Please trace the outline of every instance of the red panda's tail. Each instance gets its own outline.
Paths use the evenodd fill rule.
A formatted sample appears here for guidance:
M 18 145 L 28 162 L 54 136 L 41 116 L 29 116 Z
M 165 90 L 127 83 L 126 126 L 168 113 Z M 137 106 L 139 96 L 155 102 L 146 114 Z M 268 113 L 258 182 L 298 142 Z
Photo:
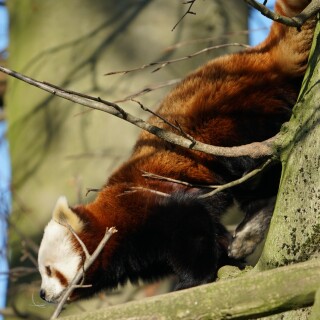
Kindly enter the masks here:
M 277 62 L 277 66 L 283 73 L 294 77 L 302 76 L 305 71 L 307 65 L 308 57 L 313 37 L 314 30 L 316 22 L 316 18 L 311 18 L 304 24 L 300 30 L 294 27 L 289 27 L 280 23 L 274 22 L 271 28 L 270 33 L 266 40 L 259 45 L 257 49 L 263 52 L 265 50 L 270 52 L 272 61 Z M 311 1 L 307 0 L 277 0 L 275 6 L 275 11 L 281 15 L 289 17 L 293 17 L 302 12 Z

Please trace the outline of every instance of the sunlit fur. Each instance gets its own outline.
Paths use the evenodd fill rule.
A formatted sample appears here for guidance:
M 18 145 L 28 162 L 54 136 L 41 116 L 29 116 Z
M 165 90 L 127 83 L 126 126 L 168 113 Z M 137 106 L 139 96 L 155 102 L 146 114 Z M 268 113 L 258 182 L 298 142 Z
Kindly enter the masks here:
M 276 195 L 281 171 L 280 165 L 274 165 L 255 178 L 239 186 L 225 190 L 209 198 L 199 199 L 199 195 L 209 191 L 196 186 L 222 184 L 235 180 L 263 163 L 264 159 L 254 160 L 249 157 L 225 158 L 213 156 L 172 145 L 146 132 L 142 132 L 129 159 L 113 174 L 92 203 L 68 208 L 65 199 L 58 212 L 64 223 L 75 224 L 75 231 L 92 253 L 103 237 L 106 227 L 114 226 L 119 230 L 110 240 L 98 258 L 85 275 L 85 282 L 93 287 L 74 291 L 73 299 L 89 296 L 105 288 L 113 288 L 128 281 L 135 282 L 139 280 L 151 281 L 172 274 L 176 276 L 176 289 L 182 289 L 213 281 L 216 277 L 217 269 L 224 264 L 242 264 L 232 258 L 253 250 L 255 244 L 248 238 L 251 229 L 244 225 L 239 229 L 240 233 L 228 257 L 228 249 L 232 243 L 230 235 L 220 223 L 221 217 L 235 201 L 247 216 L 245 221 L 253 221 L 255 228 L 254 237 L 259 233 L 259 223 L 268 223 L 272 210 L 270 204 Z M 183 131 L 200 141 L 217 146 L 235 146 L 263 140 L 275 135 L 285 121 L 289 120 L 292 108 L 297 98 L 305 69 L 312 38 L 315 21 L 311 20 L 304 25 L 301 31 L 274 23 L 267 39 L 255 48 L 213 60 L 186 77 L 163 101 L 157 113 L 174 124 L 178 122 Z M 80 257 L 83 253 L 75 238 L 68 229 L 55 221 L 57 215 L 53 214 L 53 220 L 46 229 L 39 253 L 39 266 L 42 278 L 42 297 L 48 301 L 57 301 L 65 287 L 53 276 L 47 276 L 45 266 L 49 264 L 55 268 L 69 281 L 81 266 Z M 310 1 L 279 0 L 275 8 L 279 13 L 290 16 L 298 14 Z M 143 177 L 143 171 L 193 183 L 195 187 L 188 187 L 180 184 Z M 157 117 L 151 117 L 149 121 L 153 124 L 171 131 L 175 130 Z M 164 197 L 147 189 L 168 193 L 171 197 Z M 267 212 L 269 219 L 258 218 Z M 262 225 L 261 232 L 268 228 Z

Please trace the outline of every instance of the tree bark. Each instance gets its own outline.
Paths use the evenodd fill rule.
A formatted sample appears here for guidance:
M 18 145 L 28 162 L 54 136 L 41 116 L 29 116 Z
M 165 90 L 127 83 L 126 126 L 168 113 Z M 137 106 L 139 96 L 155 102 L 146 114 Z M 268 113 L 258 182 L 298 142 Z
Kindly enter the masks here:
M 318 22 L 310 57 L 309 66 L 305 76 L 299 98 L 290 121 L 282 130 L 283 135 L 279 138 L 278 147 L 282 148 L 281 159 L 283 170 L 277 201 L 264 249 L 258 263 L 255 268 L 257 272 L 277 267 L 320 257 L 320 165 L 320 82 L 320 42 L 319 33 L 320 26 Z M 289 312 L 268 318 L 268 320 L 301 320 L 308 319 L 311 308 Z
M 306 74 L 298 101 L 293 111 L 293 115 L 290 121 L 282 130 L 283 135 L 279 139 L 278 146 L 282 148 L 281 159 L 283 170 L 277 201 L 270 228 L 262 255 L 256 267 L 257 270 L 264 270 L 292 263 L 304 261 L 314 258 L 320 258 L 320 170 L 320 96 L 320 54 L 319 24 L 318 23 L 310 58 L 309 67 Z

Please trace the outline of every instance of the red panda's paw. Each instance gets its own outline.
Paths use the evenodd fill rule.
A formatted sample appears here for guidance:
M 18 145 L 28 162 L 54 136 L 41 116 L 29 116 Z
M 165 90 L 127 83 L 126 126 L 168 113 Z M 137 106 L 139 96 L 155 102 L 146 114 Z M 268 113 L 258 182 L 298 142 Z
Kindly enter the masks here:
M 269 228 L 270 223 L 275 203 L 275 198 L 258 201 L 264 203 L 264 205 L 255 211 L 251 212 L 249 211 L 246 216 L 244 220 L 237 228 L 234 233 L 233 238 L 229 246 L 228 250 L 228 254 L 230 258 L 238 259 L 242 259 L 252 254 L 260 242 L 261 243 L 263 241 Z

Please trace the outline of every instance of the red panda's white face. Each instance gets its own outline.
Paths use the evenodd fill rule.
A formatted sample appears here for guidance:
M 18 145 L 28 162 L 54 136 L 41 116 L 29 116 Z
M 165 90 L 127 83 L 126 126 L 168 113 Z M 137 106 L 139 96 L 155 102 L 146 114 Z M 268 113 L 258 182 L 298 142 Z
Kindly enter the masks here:
M 38 265 L 42 280 L 40 292 L 40 296 L 48 302 L 57 303 L 60 299 L 70 283 L 81 267 L 82 263 L 81 254 L 74 245 L 72 240 L 73 236 L 70 230 L 66 227 L 66 223 L 75 230 L 80 227 L 79 222 L 80 221 L 72 220 L 73 214 L 71 210 L 68 206 L 65 198 L 60 198 L 58 201 L 51 220 L 45 229 L 43 238 L 40 247 L 38 255 Z

